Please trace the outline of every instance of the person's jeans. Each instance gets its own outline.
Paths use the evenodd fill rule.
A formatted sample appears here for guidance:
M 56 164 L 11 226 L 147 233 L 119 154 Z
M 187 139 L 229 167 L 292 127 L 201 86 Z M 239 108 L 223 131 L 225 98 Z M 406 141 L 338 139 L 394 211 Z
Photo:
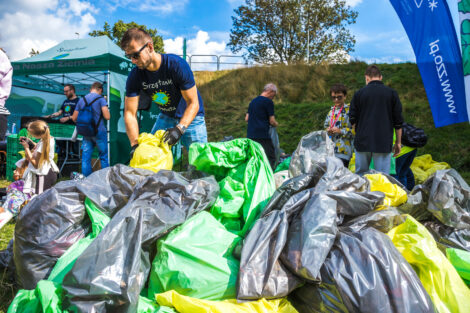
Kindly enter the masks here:
M 97 146 L 99 152 L 99 156 L 102 169 L 108 167 L 109 167 L 108 158 L 107 132 L 100 132 L 94 137 L 83 137 L 82 144 L 82 174 L 86 176 L 90 175 L 92 172 L 92 167 L 91 160 L 93 152 L 95 145 Z
M 415 185 L 414 176 L 413 172 L 411 171 L 410 167 L 417 153 L 417 149 L 415 149 L 397 158 L 396 159 L 396 171 L 397 175 L 392 175 L 399 180 L 407 189 L 411 191 Z
M 185 132 L 182 136 L 181 141 L 185 147 L 189 152 L 189 146 L 194 142 L 207 143 L 207 132 L 206 127 L 205 120 L 204 116 L 196 116 Z M 179 119 L 169 117 L 164 114 L 160 113 L 151 131 L 152 134 L 154 134 L 159 130 L 165 130 L 171 128 L 175 126 L 179 123 Z
M 356 174 L 361 175 L 368 171 L 372 159 L 374 160 L 374 164 L 375 170 L 389 175 L 390 171 L 391 153 L 380 153 L 364 152 L 360 152 L 356 150 L 355 153 L 355 160 Z

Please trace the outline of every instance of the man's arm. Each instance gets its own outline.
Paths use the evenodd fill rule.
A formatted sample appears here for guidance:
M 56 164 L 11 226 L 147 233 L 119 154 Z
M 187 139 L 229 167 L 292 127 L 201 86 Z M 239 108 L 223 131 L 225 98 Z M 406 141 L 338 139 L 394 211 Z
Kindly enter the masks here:
M 47 118 L 52 118 L 62 115 L 63 112 L 61 108 L 60 110 L 56 112 L 46 116 L 43 117 Z
M 272 115 L 271 117 L 270 115 L 269 121 L 270 125 L 274 127 L 278 127 L 278 122 L 276 120 L 274 115 Z
M 181 93 L 187 104 L 186 110 L 185 111 L 182 117 L 179 122 L 181 124 L 187 127 L 188 127 L 196 116 L 199 110 L 199 104 L 197 90 L 196 86 L 193 86 L 193 87 L 187 90 L 181 90 Z
M 401 144 L 402 130 L 401 128 L 399 129 L 395 129 L 396 137 L 395 144 L 393 148 L 394 155 L 392 156 L 396 157 L 399 153 L 400 155 L 401 149 Z
M 248 122 L 249 118 L 249 113 L 246 113 L 245 117 L 245 121 Z
M 137 119 L 137 115 L 139 96 L 131 97 L 125 96 L 125 100 L 124 119 L 126 128 L 126 132 L 130 142 L 131 146 L 138 144 L 139 128 Z
M 102 105 L 101 109 L 103 116 L 103 117 L 105 120 L 109 120 L 110 118 L 110 113 L 107 105 L 103 106 Z

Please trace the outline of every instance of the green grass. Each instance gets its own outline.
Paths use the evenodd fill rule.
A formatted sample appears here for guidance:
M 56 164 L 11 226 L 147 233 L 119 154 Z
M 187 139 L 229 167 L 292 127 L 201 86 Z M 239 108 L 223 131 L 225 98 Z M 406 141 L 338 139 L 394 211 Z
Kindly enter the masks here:
M 6 274 L 4 271 L 0 271 L 0 313 L 7 312 L 8 307 L 13 299 L 17 291 L 16 287 L 5 279 Z M 12 221 L 6 225 L 0 230 L 0 251 L 6 249 L 8 243 L 13 237 L 14 229 L 15 225 Z

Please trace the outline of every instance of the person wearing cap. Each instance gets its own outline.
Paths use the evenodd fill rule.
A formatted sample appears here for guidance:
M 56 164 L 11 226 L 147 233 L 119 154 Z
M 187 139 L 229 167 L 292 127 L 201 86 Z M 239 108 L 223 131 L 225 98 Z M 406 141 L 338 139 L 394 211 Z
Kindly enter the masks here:
M 248 110 L 245 117 L 245 121 L 248 123 L 247 130 L 247 138 L 251 139 L 261 144 L 269 161 L 271 168 L 274 170 L 276 156 L 274 146 L 269 133 L 270 126 L 277 127 L 278 123 L 275 118 L 274 113 L 274 105 L 273 100 L 277 93 L 277 87 L 272 83 L 265 85 L 261 94 L 250 102 Z
M 124 117 L 126 131 L 132 147 L 130 155 L 131 159 L 138 144 L 139 129 L 136 115 L 138 109 L 139 97 L 144 96 L 150 97 L 152 102 L 158 105 L 161 112 L 151 132 L 154 133 L 158 130 L 166 130 L 163 139 L 170 145 L 174 145 L 181 139 L 183 145 L 188 151 L 190 145 L 195 142 L 207 143 L 207 135 L 203 102 L 197 89 L 193 74 L 187 62 L 180 57 L 172 54 L 160 54 L 155 51 L 152 39 L 148 33 L 142 29 L 136 28 L 130 28 L 123 36 L 120 47 L 125 51 L 126 55 L 136 66 L 131 71 L 127 78 Z

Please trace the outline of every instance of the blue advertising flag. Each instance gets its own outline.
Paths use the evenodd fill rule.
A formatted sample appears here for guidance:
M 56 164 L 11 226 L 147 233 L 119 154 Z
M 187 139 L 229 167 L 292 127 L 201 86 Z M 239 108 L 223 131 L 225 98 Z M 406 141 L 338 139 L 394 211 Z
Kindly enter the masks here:
M 417 63 L 431 108 L 435 126 L 440 127 L 456 123 L 468 121 L 465 95 L 462 60 L 459 44 L 449 9 L 446 0 L 390 0 L 406 31 L 415 53 Z

